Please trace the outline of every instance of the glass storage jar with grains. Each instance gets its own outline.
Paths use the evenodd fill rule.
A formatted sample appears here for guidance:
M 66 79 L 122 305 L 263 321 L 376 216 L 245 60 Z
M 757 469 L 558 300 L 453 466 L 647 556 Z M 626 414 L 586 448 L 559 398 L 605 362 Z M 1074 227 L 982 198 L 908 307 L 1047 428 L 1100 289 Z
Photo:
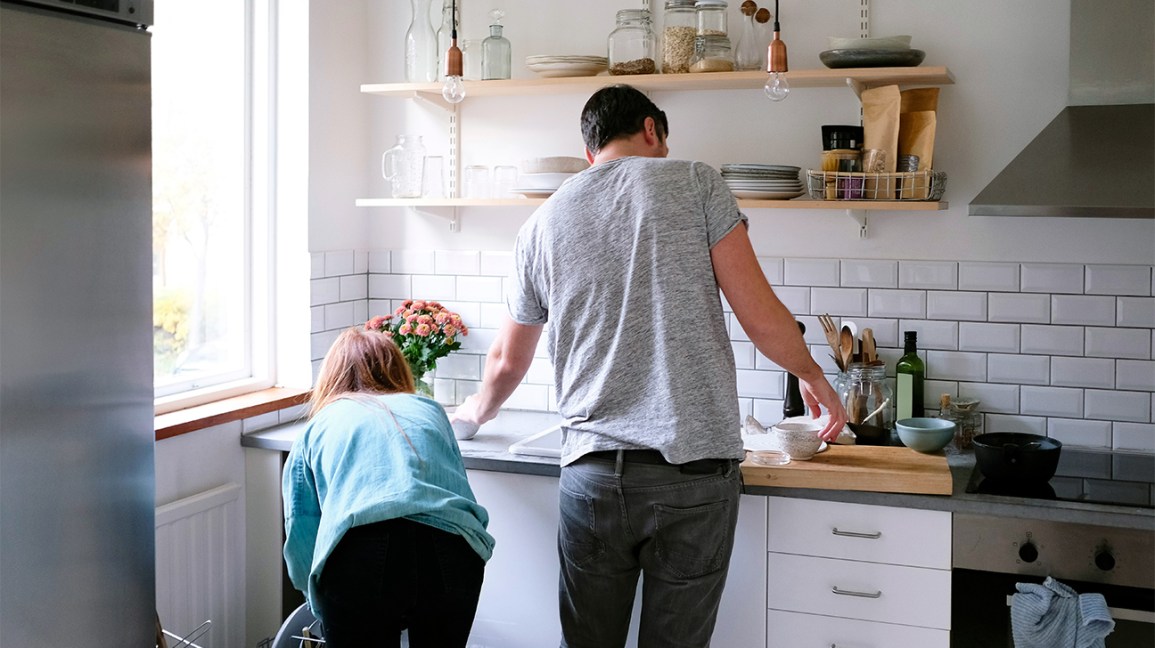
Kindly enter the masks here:
M 653 30 L 650 11 L 643 9 L 619 10 L 616 15 L 616 26 L 608 38 L 608 51 L 609 73 L 615 75 L 653 74 L 658 71 L 656 59 L 656 38 Z
M 693 53 L 697 27 L 696 0 L 666 0 L 663 18 L 661 72 L 666 73 L 687 73 Z
M 697 0 L 695 4 L 697 17 L 697 36 L 723 36 L 728 37 L 727 4 L 726 0 Z

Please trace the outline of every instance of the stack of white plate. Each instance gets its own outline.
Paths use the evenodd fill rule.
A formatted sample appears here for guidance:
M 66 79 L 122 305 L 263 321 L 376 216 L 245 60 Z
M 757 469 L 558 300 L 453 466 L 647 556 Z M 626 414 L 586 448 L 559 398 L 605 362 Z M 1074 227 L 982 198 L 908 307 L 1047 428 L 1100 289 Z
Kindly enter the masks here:
M 721 175 L 736 197 L 748 199 L 790 199 L 805 194 L 803 183 L 800 179 L 800 167 L 781 165 L 751 164 L 724 164 L 721 168 Z
M 518 187 L 511 189 L 510 193 L 520 194 L 528 198 L 543 198 L 553 194 L 566 180 L 575 175 L 574 173 L 521 173 L 518 177 Z
M 543 77 L 561 77 L 594 76 L 606 70 L 608 66 L 608 59 L 603 56 L 571 55 L 535 55 L 526 57 L 526 65 L 530 70 Z

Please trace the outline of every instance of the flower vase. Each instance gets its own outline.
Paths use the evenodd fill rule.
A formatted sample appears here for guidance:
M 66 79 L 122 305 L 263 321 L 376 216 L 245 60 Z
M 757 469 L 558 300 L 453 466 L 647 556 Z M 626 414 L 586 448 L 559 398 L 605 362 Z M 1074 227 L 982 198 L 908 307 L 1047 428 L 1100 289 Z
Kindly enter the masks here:
M 415 390 L 417 395 L 424 396 L 431 399 L 436 400 L 434 387 L 435 381 L 435 370 L 430 370 L 419 376 L 415 376 Z

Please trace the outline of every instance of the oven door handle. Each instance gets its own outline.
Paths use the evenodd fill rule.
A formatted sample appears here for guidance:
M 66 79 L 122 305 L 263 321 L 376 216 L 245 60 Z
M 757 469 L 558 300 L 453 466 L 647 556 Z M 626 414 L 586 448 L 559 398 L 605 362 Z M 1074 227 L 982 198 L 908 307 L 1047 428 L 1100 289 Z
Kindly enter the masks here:
M 1107 609 L 1113 620 L 1120 620 L 1131 621 L 1148 624 L 1155 624 L 1155 612 L 1140 610 L 1136 610 L 1124 608 L 1108 607 Z M 1012 595 L 1006 596 L 1006 603 L 1009 608 L 1012 604 Z

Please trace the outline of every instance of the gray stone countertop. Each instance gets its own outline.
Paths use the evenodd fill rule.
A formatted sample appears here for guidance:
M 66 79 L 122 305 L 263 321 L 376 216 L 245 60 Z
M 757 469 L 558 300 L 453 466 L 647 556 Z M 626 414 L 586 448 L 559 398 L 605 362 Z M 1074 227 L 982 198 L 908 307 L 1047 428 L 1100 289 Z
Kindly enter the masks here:
M 1155 531 L 1155 510 L 1142 508 L 1055 500 L 1045 500 L 970 493 L 965 492 L 975 461 L 973 453 L 948 454 L 954 486 L 952 496 L 884 493 L 856 491 L 752 486 L 745 489 L 750 494 L 943 511 L 958 513 L 1067 522 Z M 466 468 L 471 469 L 555 477 L 561 474 L 558 458 L 514 454 L 508 451 L 509 445 L 560 422 L 557 413 L 511 410 L 504 410 L 497 419 L 483 426 L 474 439 L 458 441 Z M 305 423 L 292 423 L 241 436 L 241 446 L 287 452 Z

